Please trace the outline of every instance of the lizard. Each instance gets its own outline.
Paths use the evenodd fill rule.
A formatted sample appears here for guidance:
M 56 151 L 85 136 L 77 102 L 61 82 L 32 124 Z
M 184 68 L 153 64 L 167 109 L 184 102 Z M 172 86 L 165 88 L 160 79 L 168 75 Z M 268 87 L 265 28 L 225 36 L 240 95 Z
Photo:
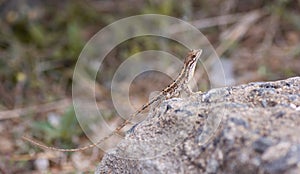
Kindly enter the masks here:
M 65 149 L 47 146 L 32 139 L 24 136 L 21 138 L 41 148 L 51 150 L 65 152 L 72 152 L 85 150 L 96 146 L 100 144 L 112 136 L 119 133 L 119 131 L 123 128 L 128 124 L 138 115 L 154 103 L 158 102 L 159 103 L 163 101 L 164 100 L 176 97 L 178 97 L 183 91 L 187 93 L 187 95 L 191 95 L 193 92 L 189 89 L 188 84 L 193 77 L 195 70 L 196 65 L 199 58 L 202 53 L 202 52 L 201 48 L 197 50 L 191 50 L 185 58 L 183 67 L 181 71 L 175 80 L 169 85 L 165 88 L 155 97 L 145 104 L 139 109 L 137 111 L 130 115 L 129 119 L 125 120 L 122 124 L 115 129 L 109 134 L 95 143 L 90 144 L 82 147 L 71 149 Z

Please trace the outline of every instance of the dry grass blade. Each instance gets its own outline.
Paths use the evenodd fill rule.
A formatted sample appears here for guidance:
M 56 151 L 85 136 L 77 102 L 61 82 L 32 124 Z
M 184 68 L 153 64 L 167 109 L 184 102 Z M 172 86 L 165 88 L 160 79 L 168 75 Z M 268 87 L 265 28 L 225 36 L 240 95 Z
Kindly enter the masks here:
M 49 103 L 39 105 L 31 106 L 23 108 L 14 109 L 12 110 L 0 111 L 0 120 L 2 120 L 16 118 L 20 117 L 21 115 L 25 115 L 31 113 L 31 112 L 36 113 L 41 113 L 48 112 L 52 110 L 58 110 L 66 108 L 71 104 L 71 101 L 69 99 L 66 99 L 62 100 Z
M 217 54 L 220 56 L 227 50 L 235 43 L 243 37 L 247 31 L 258 19 L 264 15 L 265 14 L 258 10 L 256 10 L 248 13 L 239 19 L 239 22 L 227 30 L 222 34 L 223 36 L 221 43 L 216 49 Z M 209 70 L 215 62 L 216 60 L 217 62 L 217 57 L 213 56 L 211 56 L 206 60 L 203 63 L 206 68 L 206 70 Z M 201 69 L 199 72 L 195 73 L 195 77 L 196 81 L 199 81 L 202 77 L 204 73 L 204 69 Z
M 59 152 L 47 151 L 45 152 L 38 153 L 32 154 L 27 154 L 17 155 L 13 155 L 10 159 L 10 160 L 15 161 L 25 161 L 39 159 L 37 158 L 52 159 L 57 158 L 61 156 L 61 153 Z
M 262 17 L 263 13 L 260 11 L 256 10 L 256 11 L 249 12 L 246 16 L 245 14 L 242 18 L 240 18 L 239 22 L 221 34 L 221 38 L 222 38 L 221 44 L 217 47 L 216 51 L 219 56 L 220 56 L 229 48 L 235 43 L 242 38 L 250 27 L 261 17 Z
M 270 48 L 273 42 L 274 38 L 275 35 L 279 27 L 280 18 L 279 15 L 275 14 L 273 14 L 270 16 L 269 25 L 269 29 L 267 30 L 266 31 L 264 39 L 259 48 L 257 52 L 259 52 L 261 56 L 265 52 Z
M 246 17 L 254 13 L 257 13 L 257 10 L 246 13 L 241 13 L 226 15 L 214 17 L 203 19 L 196 20 L 189 22 L 197 28 L 200 29 L 218 26 L 230 24 L 234 23 L 238 21 L 241 21 L 241 19 L 248 18 Z M 174 34 L 175 33 L 181 32 L 186 30 L 186 27 L 179 25 L 173 25 L 171 26 L 170 27 L 170 33 Z

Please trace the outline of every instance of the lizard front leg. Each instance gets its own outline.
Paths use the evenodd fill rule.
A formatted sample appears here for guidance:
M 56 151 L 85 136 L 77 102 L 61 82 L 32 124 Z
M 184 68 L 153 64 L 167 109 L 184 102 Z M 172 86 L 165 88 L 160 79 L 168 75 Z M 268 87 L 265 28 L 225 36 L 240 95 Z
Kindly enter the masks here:
M 203 92 L 199 90 L 198 92 L 194 92 L 190 89 L 188 85 L 187 84 L 183 86 L 183 91 L 184 89 L 185 93 L 187 93 L 188 96 L 191 96 L 193 94 L 200 94 Z
M 191 90 L 187 84 L 184 84 L 183 87 L 183 89 L 187 95 L 188 96 L 190 96 L 195 93 Z

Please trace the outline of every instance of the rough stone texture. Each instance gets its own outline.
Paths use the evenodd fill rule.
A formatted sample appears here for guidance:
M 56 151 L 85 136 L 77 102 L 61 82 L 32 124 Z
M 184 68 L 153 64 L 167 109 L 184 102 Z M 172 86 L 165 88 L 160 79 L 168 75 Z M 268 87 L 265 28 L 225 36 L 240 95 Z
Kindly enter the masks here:
M 154 110 L 150 112 L 146 120 L 134 126 L 128 133 L 125 138 L 118 146 L 107 153 L 97 168 L 95 173 L 222 173 L 240 173 L 244 174 L 261 173 L 287 174 L 300 173 L 300 77 L 290 78 L 290 79 L 273 82 L 265 82 L 251 83 L 244 85 L 216 89 L 200 94 L 196 94 L 188 98 L 167 100 Z

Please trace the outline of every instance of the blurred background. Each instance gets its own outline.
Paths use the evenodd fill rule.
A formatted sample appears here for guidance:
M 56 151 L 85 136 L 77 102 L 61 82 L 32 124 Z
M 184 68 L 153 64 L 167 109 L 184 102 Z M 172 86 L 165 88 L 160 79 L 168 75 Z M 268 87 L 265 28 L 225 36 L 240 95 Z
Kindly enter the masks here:
M 62 153 L 41 150 L 22 140 L 21 135 L 29 135 L 48 145 L 64 148 L 76 148 L 89 143 L 77 122 L 72 105 L 71 89 L 74 66 L 84 45 L 95 34 L 102 28 L 111 23 L 120 19 L 134 15 L 155 13 L 173 16 L 191 23 L 205 35 L 214 47 L 221 58 L 229 86 L 256 81 L 266 81 L 277 80 L 300 75 L 300 0 L 204 0 L 200 1 L 192 0 L 177 1 L 167 0 L 163 1 L 153 0 L 149 1 L 125 0 L 120 1 L 110 0 L 0 0 L 0 135 L 0 173 L 40 173 L 44 172 L 55 173 L 92 172 L 101 159 L 104 153 L 97 148 L 79 152 L 69 153 Z M 129 40 L 117 46 L 107 57 L 104 62 L 105 74 L 97 79 L 97 103 L 102 106 L 105 117 L 110 124 L 120 124 L 122 120 L 117 118 L 112 104 L 108 82 L 113 76 L 116 69 L 127 57 L 141 51 L 159 48 L 158 43 L 167 43 L 171 51 L 176 52 L 178 44 L 163 38 L 140 37 Z M 161 90 L 172 80 L 157 73 L 150 73 L 136 79 L 130 89 L 132 97 L 138 98 L 135 100 L 137 107 L 146 102 L 149 94 L 153 90 Z M 196 78 L 200 90 L 205 91 L 212 86 L 218 86 L 218 72 L 211 63 L 211 72 L 216 78 L 208 79 L 206 73 L 198 74 Z M 150 79 L 155 79 L 157 83 L 147 84 Z M 183 57 L 187 52 L 178 52 L 179 57 Z

